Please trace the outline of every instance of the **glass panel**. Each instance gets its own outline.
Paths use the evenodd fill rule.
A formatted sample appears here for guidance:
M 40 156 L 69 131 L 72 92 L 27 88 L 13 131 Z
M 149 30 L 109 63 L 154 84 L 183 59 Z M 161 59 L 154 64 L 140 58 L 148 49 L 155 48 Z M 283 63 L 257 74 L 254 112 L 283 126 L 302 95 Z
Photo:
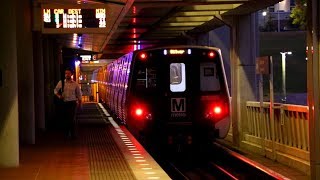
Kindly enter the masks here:
M 214 68 L 212 67 L 208 67 L 204 68 L 204 76 L 214 76 Z
M 215 63 L 201 63 L 200 66 L 200 91 L 219 91 L 221 87 L 220 86 L 219 75 L 217 72 L 217 68 Z
M 171 92 L 184 92 L 186 89 L 186 81 L 185 64 L 183 63 L 171 63 L 170 66 L 170 88 Z
M 157 73 L 155 68 L 151 68 L 147 69 L 147 87 L 150 88 L 156 88 L 157 84 Z
M 137 79 L 145 80 L 146 78 L 146 68 L 141 69 L 143 68 L 139 69 L 137 72 Z
M 157 72 L 156 68 L 151 67 L 149 68 L 142 64 L 139 64 L 135 67 L 137 67 L 136 76 L 136 89 L 140 91 L 143 91 L 148 89 L 148 92 L 153 92 L 149 90 L 151 89 L 156 89 L 157 87 Z
M 179 63 L 173 63 L 171 64 L 170 65 L 170 84 L 180 84 L 181 82 L 182 77 L 181 76 L 181 64 Z
M 142 90 L 146 89 L 146 72 L 147 74 L 146 70 L 147 71 L 146 67 L 140 64 L 140 66 L 137 66 L 137 74 L 136 79 L 137 77 L 136 85 L 136 89 L 138 90 Z

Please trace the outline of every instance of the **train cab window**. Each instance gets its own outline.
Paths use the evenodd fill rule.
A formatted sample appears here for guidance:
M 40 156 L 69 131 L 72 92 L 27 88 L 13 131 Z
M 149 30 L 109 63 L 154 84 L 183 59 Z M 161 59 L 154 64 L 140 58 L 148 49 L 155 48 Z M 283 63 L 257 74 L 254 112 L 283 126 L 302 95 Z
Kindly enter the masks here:
M 147 68 L 145 65 L 141 65 L 140 63 L 140 66 L 137 66 L 136 79 L 136 89 L 143 91 L 144 90 L 148 89 L 149 92 L 150 89 L 154 89 L 157 88 L 157 73 L 156 68 L 152 67 Z
M 146 76 L 146 69 L 145 68 L 143 69 L 139 69 L 137 72 L 137 79 L 145 80 Z
M 184 92 L 186 89 L 186 77 L 185 64 L 183 63 L 171 63 L 170 66 L 170 88 L 171 92 Z
M 145 89 L 146 83 L 146 68 L 144 67 L 139 67 L 137 71 L 136 80 L 136 88 L 139 89 Z
M 203 91 L 219 91 L 221 87 L 220 86 L 219 75 L 217 72 L 217 67 L 215 63 L 201 63 L 200 66 L 200 90 Z
M 147 71 L 147 87 L 150 88 L 156 88 L 157 84 L 156 79 L 157 81 L 157 73 L 155 68 L 148 68 Z

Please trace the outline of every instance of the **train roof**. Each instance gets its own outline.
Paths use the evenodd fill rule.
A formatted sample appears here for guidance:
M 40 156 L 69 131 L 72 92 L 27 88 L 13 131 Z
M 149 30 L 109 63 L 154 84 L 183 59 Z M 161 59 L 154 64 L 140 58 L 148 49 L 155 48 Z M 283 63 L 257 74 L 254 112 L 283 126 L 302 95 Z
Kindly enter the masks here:
M 190 48 L 205 49 L 215 50 L 220 51 L 220 48 L 208 46 L 204 46 L 188 45 L 171 45 L 169 46 L 163 46 L 148 48 L 137 50 L 133 52 L 136 52 L 134 53 L 143 51 L 156 50 L 163 49 L 178 48 Z M 129 52 L 128 54 L 130 54 Z
M 158 50 L 174 48 L 195 48 L 200 49 L 215 50 L 219 52 L 220 54 L 221 52 L 220 48 L 208 46 L 204 46 L 190 45 L 170 45 L 168 46 L 163 46 L 148 48 L 132 51 L 128 53 L 121 56 L 120 58 L 124 57 L 125 56 L 129 56 L 130 54 L 132 55 L 138 53 L 142 51 L 147 51 Z M 115 59 L 114 61 L 110 62 L 105 65 L 106 66 L 113 63 L 119 59 L 119 58 Z M 96 69 L 96 71 L 97 71 L 103 67 L 99 67 L 101 68 Z

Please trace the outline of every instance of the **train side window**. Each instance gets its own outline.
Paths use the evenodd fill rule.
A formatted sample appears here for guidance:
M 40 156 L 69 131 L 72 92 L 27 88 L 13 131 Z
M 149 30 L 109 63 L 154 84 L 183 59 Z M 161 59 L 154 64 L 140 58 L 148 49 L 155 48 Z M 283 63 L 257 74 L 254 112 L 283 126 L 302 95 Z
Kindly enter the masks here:
M 217 67 L 215 63 L 201 63 L 200 66 L 200 90 L 203 91 L 219 91 L 220 89 L 220 85 L 219 76 L 217 72 Z
M 171 92 L 184 92 L 186 89 L 186 77 L 185 64 L 183 63 L 171 63 L 170 66 L 170 88 Z

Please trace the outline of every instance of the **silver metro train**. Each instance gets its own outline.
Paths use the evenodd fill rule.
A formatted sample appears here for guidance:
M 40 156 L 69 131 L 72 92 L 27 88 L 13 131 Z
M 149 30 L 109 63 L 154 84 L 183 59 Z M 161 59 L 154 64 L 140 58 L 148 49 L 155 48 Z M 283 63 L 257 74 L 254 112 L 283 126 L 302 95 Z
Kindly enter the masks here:
M 151 143 L 160 145 L 167 144 L 193 144 L 217 138 L 225 138 L 229 130 L 230 124 L 230 109 L 229 94 L 223 62 L 220 49 L 211 47 L 193 46 L 167 46 L 169 47 L 153 48 L 133 51 L 94 71 L 93 76 L 93 81 L 98 83 L 99 97 L 114 114 L 142 144 L 147 144 Z

